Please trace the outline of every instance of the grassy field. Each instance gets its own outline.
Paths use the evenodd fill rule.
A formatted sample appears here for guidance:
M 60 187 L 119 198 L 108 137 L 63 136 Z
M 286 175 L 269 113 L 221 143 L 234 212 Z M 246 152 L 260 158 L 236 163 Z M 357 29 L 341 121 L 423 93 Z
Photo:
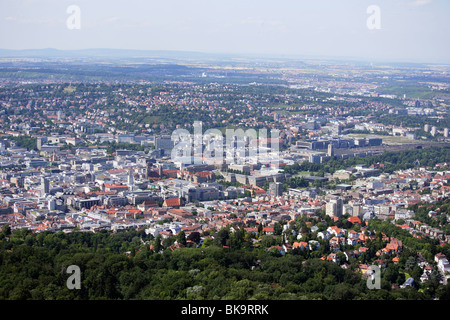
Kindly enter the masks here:
M 314 172 L 304 171 L 300 171 L 302 172 L 299 172 L 292 177 L 296 177 L 309 176 L 314 175 Z
M 387 87 L 382 87 L 378 88 L 379 92 L 383 94 L 393 94 L 399 97 L 403 97 L 405 93 L 408 98 L 419 99 L 430 99 L 434 97 L 435 93 L 429 88 L 425 86 L 420 86 L 408 84 L 403 85 L 395 85 Z

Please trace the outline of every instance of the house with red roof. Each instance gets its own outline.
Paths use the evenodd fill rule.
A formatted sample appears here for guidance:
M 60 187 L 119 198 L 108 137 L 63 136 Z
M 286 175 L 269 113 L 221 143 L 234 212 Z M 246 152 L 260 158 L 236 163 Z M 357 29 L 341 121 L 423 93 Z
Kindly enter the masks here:
M 308 247 L 308 243 L 306 242 L 294 242 L 293 244 L 293 248 L 295 248 L 304 249 Z
M 328 227 L 327 230 L 330 234 L 334 234 L 335 236 L 340 237 L 344 235 L 344 234 L 343 230 L 335 226 L 330 226 L 332 227 Z
M 162 206 L 164 207 L 162 208 L 173 207 L 179 207 L 183 205 L 184 205 L 184 200 L 181 198 L 168 198 L 170 199 L 165 199 Z
M 171 216 L 176 219 L 183 219 L 192 218 L 193 216 L 191 213 L 185 210 L 181 209 L 171 209 L 167 211 L 167 214 Z
M 129 189 L 128 185 L 125 185 L 121 183 L 114 183 L 108 184 L 110 183 L 105 183 L 103 186 L 103 191 L 115 191 L 119 192 L 121 191 L 125 191 Z
M 175 169 L 165 169 L 161 171 L 164 176 L 167 176 L 171 178 L 177 178 L 177 176 L 180 171 L 181 170 Z
M 158 205 L 158 203 L 154 200 L 147 200 L 141 203 L 142 204 L 137 205 L 137 208 L 143 211 L 149 210 L 150 208 L 157 207 Z
M 356 216 L 351 216 L 353 217 L 349 217 L 348 220 L 350 222 L 353 224 L 361 224 L 361 222 L 360 218 Z
M 395 254 L 399 253 L 402 249 L 402 241 L 399 240 L 395 238 L 392 238 L 390 242 L 386 245 L 386 249 L 389 250 L 390 253 Z
M 330 261 L 336 263 L 340 262 L 340 259 L 336 253 L 330 253 L 327 257 L 327 259 L 325 260 Z
M 365 247 L 362 246 L 358 249 L 360 253 L 364 253 L 368 251 L 368 249 L 369 248 Z

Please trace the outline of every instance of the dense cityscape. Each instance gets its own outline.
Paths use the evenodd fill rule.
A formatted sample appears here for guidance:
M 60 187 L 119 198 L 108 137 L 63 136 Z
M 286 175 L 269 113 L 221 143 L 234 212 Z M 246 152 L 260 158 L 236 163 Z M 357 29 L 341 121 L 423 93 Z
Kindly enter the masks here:
M 327 61 L 226 60 L 222 63 L 197 61 L 168 64 L 116 60 L 103 67 L 99 58 L 80 60 L 33 58 L 10 58 L 6 53 L 0 62 L 0 188 L 1 260 L 0 299 L 289 299 L 449 299 L 450 295 L 450 235 L 450 209 L 449 66 L 417 64 L 393 66 Z M 58 270 L 69 265 L 81 266 L 82 290 L 69 290 Z M 380 268 L 380 284 L 374 291 L 368 285 L 375 266 Z M 176 140 L 181 129 L 187 141 Z

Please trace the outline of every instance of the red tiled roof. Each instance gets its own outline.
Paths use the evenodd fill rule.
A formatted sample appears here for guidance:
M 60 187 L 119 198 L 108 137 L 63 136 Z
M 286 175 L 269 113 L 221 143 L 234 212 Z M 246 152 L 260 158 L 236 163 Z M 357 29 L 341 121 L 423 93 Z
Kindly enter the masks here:
M 181 205 L 181 201 L 180 198 L 169 198 L 171 199 L 166 199 L 164 202 L 165 205 L 168 206 L 179 206 Z
M 348 220 L 349 221 L 353 224 L 361 224 L 361 219 L 360 221 L 359 217 L 353 216 L 351 217 L 349 217 Z
M 308 243 L 307 245 L 307 242 L 294 242 L 293 245 L 293 247 L 307 247 Z

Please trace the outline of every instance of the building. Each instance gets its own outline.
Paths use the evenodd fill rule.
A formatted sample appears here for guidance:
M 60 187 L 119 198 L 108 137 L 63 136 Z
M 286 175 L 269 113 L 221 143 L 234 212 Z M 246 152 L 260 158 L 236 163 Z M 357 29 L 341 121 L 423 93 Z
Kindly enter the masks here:
M 65 139 L 66 144 L 70 144 L 76 146 L 83 142 L 83 140 L 79 138 L 75 137 L 69 137 Z
M 320 128 L 320 125 L 314 120 L 310 121 L 309 121 L 301 126 L 302 129 L 305 130 L 316 130 Z
M 41 188 L 43 195 L 49 194 L 50 192 L 50 184 L 48 179 L 44 177 L 42 177 L 41 180 Z
M 124 185 L 120 183 L 106 183 L 102 185 L 104 191 L 118 191 L 116 192 L 126 191 L 130 188 L 129 187 L 128 185 Z
M 416 100 L 415 103 L 415 108 L 420 108 L 421 105 L 419 100 Z
M 352 174 L 352 172 L 345 170 L 338 170 L 334 173 L 333 174 L 333 179 L 348 180 L 351 178 Z
M 184 205 L 184 200 L 181 198 L 167 198 L 169 199 L 165 199 L 162 206 L 163 208 L 172 207 L 179 207 L 183 205 Z
M 136 136 L 133 134 L 119 134 L 117 137 L 117 143 L 135 143 L 134 137 Z
M 437 132 L 437 130 L 436 126 L 434 126 L 431 128 L 431 132 L 430 132 L 432 136 L 436 136 Z
M 382 139 L 380 138 L 368 138 L 366 144 L 367 142 L 367 145 L 371 147 L 376 146 L 381 146 L 382 144 Z
M 80 210 L 84 208 L 86 209 L 90 209 L 92 207 L 96 205 L 100 205 L 101 204 L 101 200 L 99 198 L 93 197 L 94 198 L 84 199 L 75 199 L 74 206 L 76 209 Z
M 10 183 L 15 185 L 16 186 L 20 188 L 23 188 L 24 186 L 24 178 L 21 176 L 14 176 L 16 177 L 11 177 L 10 179 Z
M 181 209 L 171 209 L 167 211 L 167 213 L 168 215 L 176 219 L 186 219 L 191 218 L 194 216 L 189 212 L 188 211 Z
M 313 154 L 315 155 L 310 155 L 309 158 L 309 162 L 314 163 L 320 163 L 320 161 L 321 155 L 317 154 Z
M 128 202 L 128 201 L 127 197 L 114 195 L 107 195 L 103 201 L 103 204 L 111 206 L 123 206 L 127 204 Z
M 30 168 L 47 167 L 49 163 L 44 159 L 39 159 L 39 158 L 37 159 L 31 159 L 26 161 L 26 166 Z
M 269 195 L 273 197 L 282 196 L 283 192 L 283 184 L 279 182 L 271 182 L 273 183 L 269 183 Z
M 351 204 L 352 212 L 351 216 L 356 217 L 361 217 L 363 213 L 363 206 L 360 204 Z
M 338 198 L 333 198 L 335 199 L 331 199 L 326 205 L 326 214 L 331 217 L 338 217 L 342 216 L 343 208 L 343 203 L 342 199 Z
M 37 149 L 40 150 L 41 150 L 41 148 L 47 141 L 47 137 L 37 137 L 37 141 L 36 139 L 37 145 Z
M 155 140 L 155 145 L 156 149 L 170 149 L 174 147 L 173 142 L 171 138 L 171 136 L 160 136 L 162 137 L 157 137 Z
M 329 144 L 328 147 L 327 157 L 328 156 L 333 157 L 334 155 L 334 148 L 333 144 Z
M 128 186 L 130 186 L 130 187 L 134 185 L 134 177 L 133 172 L 131 169 L 128 174 L 127 181 Z
M 366 145 L 366 139 L 360 138 L 356 139 L 354 139 L 354 143 L 356 147 L 365 147 Z

